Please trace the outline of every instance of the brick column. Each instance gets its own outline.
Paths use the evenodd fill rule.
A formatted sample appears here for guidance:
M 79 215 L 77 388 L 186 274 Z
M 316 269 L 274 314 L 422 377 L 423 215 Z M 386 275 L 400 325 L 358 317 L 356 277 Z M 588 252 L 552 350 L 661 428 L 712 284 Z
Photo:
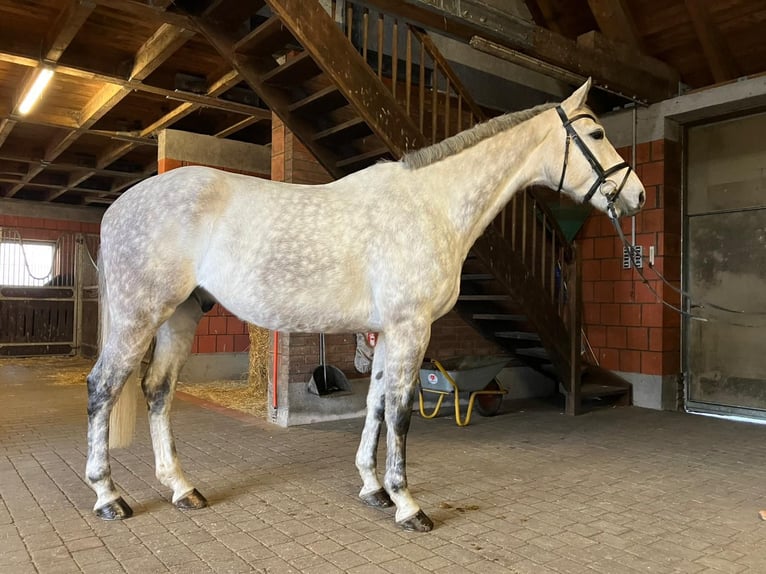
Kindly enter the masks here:
M 623 248 L 609 219 L 601 213 L 593 213 L 578 234 L 583 262 L 583 322 L 586 334 L 596 356 L 603 367 L 621 373 L 634 384 L 636 404 L 658 408 L 673 408 L 674 392 L 672 387 L 680 370 L 680 315 L 660 303 L 634 269 L 622 269 Z M 646 188 L 647 200 L 645 207 L 636 217 L 636 244 L 644 248 L 644 273 L 653 289 L 665 300 L 675 305 L 679 303 L 679 294 L 664 285 L 648 267 L 650 246 L 655 248 L 655 266 L 675 287 L 680 287 L 681 251 L 680 182 L 680 150 L 677 142 L 664 139 L 638 144 L 636 150 L 636 172 Z M 622 220 L 622 229 L 629 241 L 631 234 L 631 218 Z M 630 162 L 630 147 L 617 150 Z

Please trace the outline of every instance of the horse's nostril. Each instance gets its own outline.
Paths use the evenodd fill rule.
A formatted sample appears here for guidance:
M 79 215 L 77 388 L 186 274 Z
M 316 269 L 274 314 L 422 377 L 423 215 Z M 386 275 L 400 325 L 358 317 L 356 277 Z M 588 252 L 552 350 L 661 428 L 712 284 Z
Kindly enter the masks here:
M 643 206 L 645 201 L 645 195 L 644 191 L 642 191 L 639 193 L 638 202 L 639 207 Z

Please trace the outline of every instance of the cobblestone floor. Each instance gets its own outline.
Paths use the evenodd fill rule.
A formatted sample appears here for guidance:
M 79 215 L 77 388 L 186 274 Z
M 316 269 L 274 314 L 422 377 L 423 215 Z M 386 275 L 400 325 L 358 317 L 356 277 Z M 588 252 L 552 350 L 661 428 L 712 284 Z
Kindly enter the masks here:
M 90 513 L 95 498 L 82 479 L 85 460 L 85 385 L 55 385 L 40 374 L 54 365 L 0 365 L 0 573 L 24 573 L 281 572 L 374 574 L 431 572 L 448 573 L 713 573 L 766 572 L 766 526 L 757 513 L 766 506 L 766 465 L 762 456 L 766 427 L 673 413 L 631 408 L 601 409 L 572 419 L 550 404 L 519 406 L 508 404 L 497 418 L 475 417 L 469 428 L 458 428 L 448 416 L 429 421 L 414 416 L 408 444 L 409 477 L 412 491 L 437 526 L 430 534 L 400 532 L 393 522 L 393 511 L 366 508 L 357 501 L 359 481 L 353 462 L 362 420 L 352 420 L 283 429 L 247 416 L 231 416 L 192 401 L 174 402 L 174 425 L 180 455 L 188 475 L 213 504 L 207 509 L 185 513 L 169 505 L 169 492 L 154 480 L 147 424 L 140 423 L 136 444 L 113 455 L 113 475 L 136 516 L 123 522 L 101 522 Z

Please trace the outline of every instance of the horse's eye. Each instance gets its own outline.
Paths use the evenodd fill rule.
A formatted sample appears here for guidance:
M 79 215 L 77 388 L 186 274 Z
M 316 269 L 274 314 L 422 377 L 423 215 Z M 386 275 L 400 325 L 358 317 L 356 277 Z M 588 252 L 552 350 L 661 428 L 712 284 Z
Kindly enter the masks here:
M 605 134 L 603 130 L 599 129 L 592 132 L 591 131 L 590 137 L 596 140 L 600 140 L 604 139 Z

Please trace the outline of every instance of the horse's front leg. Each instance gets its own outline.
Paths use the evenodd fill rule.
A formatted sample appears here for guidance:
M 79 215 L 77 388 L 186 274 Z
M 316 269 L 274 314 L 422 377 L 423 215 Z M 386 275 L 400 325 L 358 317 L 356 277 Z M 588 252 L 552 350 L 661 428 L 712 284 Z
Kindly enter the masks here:
M 433 522 L 421 509 L 409 492 L 406 474 L 406 439 L 410 424 L 418 374 L 430 336 L 430 325 L 419 324 L 412 324 L 388 333 L 387 348 L 384 377 L 385 383 L 385 417 L 387 428 L 387 457 L 384 481 L 385 488 L 396 506 L 396 523 L 406 530 L 425 532 L 433 529 Z
M 384 379 L 385 357 L 385 340 L 382 336 L 378 341 L 375 348 L 372 365 L 369 391 L 367 397 L 367 409 L 365 423 L 356 457 L 356 465 L 361 477 L 363 485 L 359 495 L 362 501 L 369 506 L 381 508 L 390 507 L 392 503 L 391 499 L 379 481 L 377 473 L 377 451 L 385 410 L 385 384 Z
M 196 299 L 190 298 L 177 308 L 173 314 L 158 330 L 152 360 L 142 383 L 142 388 L 147 402 L 150 431 L 155 458 L 156 476 L 161 483 L 172 490 L 172 501 L 175 506 L 183 510 L 205 508 L 208 500 L 188 482 L 179 463 L 170 421 L 171 404 L 180 371 L 189 353 L 196 328 L 203 313 Z

